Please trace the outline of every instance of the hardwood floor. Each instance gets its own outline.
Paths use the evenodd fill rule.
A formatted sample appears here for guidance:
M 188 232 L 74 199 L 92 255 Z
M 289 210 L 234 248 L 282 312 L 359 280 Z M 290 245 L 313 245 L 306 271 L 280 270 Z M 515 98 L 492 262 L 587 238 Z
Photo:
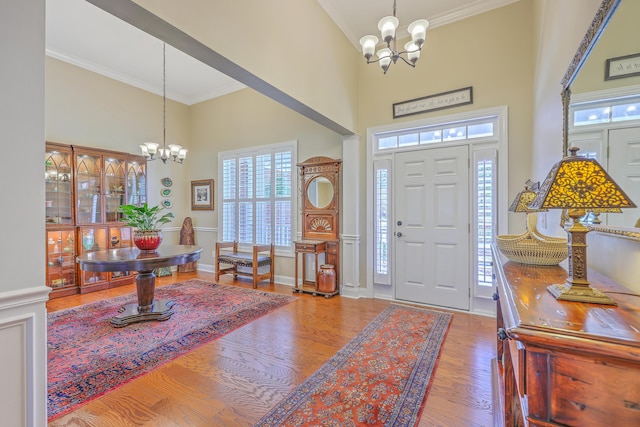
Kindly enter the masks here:
M 366 299 L 355 300 L 338 296 L 328 299 L 295 293 L 297 300 L 187 354 L 109 393 L 50 423 L 51 427 L 70 426 L 250 426 L 339 350 L 388 305 L 389 301 Z M 492 422 L 491 391 L 491 361 L 495 356 L 495 319 L 455 312 L 419 426 L 490 426 Z M 108 290 L 51 300 L 46 304 L 49 312 L 133 292 L 134 284 Z M 158 287 L 195 277 L 214 281 L 213 273 L 175 273 L 171 276 L 158 278 Z M 291 295 L 291 287 L 262 282 L 258 289 Z M 221 277 L 220 282 L 250 288 L 250 281 L 242 279 L 233 283 L 229 275 Z

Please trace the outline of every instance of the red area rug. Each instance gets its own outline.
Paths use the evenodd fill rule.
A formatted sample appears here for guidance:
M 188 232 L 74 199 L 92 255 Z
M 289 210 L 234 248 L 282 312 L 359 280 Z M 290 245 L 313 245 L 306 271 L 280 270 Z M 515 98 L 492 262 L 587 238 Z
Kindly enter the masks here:
M 295 299 L 295 297 L 212 283 L 195 279 L 171 285 L 156 288 L 155 299 L 170 299 L 176 302 L 173 315 L 167 322 L 147 321 L 120 328 L 112 328 L 108 323 L 122 305 L 138 301 L 134 293 L 127 295 L 48 314 L 48 412 L 49 420 L 56 418 L 97 397 L 203 344 L 221 336 Z
M 360 333 L 316 372 L 277 405 L 257 423 L 254 427 L 290 426 L 414 426 L 419 420 L 439 358 L 441 346 L 445 339 L 453 314 L 397 305 L 391 305 L 382 312 Z

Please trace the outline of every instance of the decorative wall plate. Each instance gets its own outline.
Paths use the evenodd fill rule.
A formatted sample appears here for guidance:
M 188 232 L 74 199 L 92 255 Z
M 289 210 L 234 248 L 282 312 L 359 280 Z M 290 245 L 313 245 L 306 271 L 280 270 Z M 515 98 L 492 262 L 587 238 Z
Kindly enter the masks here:
M 162 188 L 160 192 L 162 197 L 170 197 L 172 192 L 173 191 L 169 188 Z
M 172 178 L 166 177 L 164 179 L 163 177 L 161 181 L 163 186 L 167 187 L 171 187 L 173 183 L 171 179 Z
M 162 205 L 166 208 L 172 208 L 172 203 L 169 199 L 165 199 L 162 201 Z

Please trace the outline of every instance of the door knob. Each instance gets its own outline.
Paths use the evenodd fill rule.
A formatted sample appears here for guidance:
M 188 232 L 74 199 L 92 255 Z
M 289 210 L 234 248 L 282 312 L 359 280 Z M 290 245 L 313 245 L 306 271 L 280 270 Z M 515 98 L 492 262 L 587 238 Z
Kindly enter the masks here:
M 402 225 L 402 221 L 397 221 L 397 225 L 400 226 Z
M 402 232 L 397 232 L 397 237 L 402 237 L 403 233 L 402 235 Z

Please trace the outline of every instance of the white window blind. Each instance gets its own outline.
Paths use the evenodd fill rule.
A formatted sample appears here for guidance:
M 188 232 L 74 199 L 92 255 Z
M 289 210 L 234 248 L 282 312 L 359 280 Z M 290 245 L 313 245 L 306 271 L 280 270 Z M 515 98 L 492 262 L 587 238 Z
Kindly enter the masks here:
M 221 213 L 221 235 L 223 241 L 238 241 L 240 245 L 273 244 L 278 247 L 291 249 L 294 229 L 293 212 L 295 201 L 293 197 L 295 184 L 294 173 L 294 161 L 296 153 L 296 142 L 289 142 L 233 152 L 220 153 L 219 158 L 221 175 L 220 180 L 222 190 Z

